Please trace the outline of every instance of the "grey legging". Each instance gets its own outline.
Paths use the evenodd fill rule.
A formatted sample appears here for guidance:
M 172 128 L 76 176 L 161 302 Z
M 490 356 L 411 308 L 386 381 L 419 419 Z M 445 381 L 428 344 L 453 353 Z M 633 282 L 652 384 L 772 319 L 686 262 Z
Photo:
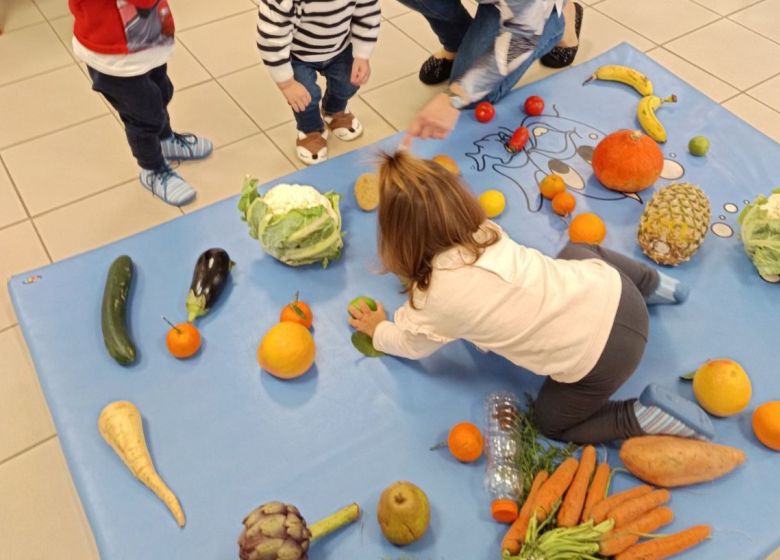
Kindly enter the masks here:
M 609 401 L 612 394 L 627 380 L 637 367 L 644 351 L 648 334 L 648 313 L 644 299 L 656 289 L 660 277 L 654 269 L 621 254 L 596 246 L 569 243 L 557 257 L 561 259 L 578 260 L 598 258 L 610 264 L 621 274 L 622 291 L 614 323 L 602 354 L 593 369 L 577 383 L 560 383 L 548 378 L 544 382 L 535 403 L 536 420 L 543 434 L 550 438 L 579 443 L 596 443 L 635 436 L 643 434 L 635 416 L 633 406 L 635 399 L 623 401 Z

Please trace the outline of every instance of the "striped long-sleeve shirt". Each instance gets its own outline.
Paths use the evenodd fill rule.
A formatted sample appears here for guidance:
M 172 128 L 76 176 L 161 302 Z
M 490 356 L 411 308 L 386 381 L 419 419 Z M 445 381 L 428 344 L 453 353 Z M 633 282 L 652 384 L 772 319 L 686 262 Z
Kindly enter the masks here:
M 282 82 L 293 78 L 291 56 L 310 62 L 323 62 L 335 57 L 351 44 L 354 57 L 368 59 L 376 43 L 380 24 L 380 13 L 379 0 L 260 0 L 258 13 L 257 44 L 265 64 L 276 82 Z

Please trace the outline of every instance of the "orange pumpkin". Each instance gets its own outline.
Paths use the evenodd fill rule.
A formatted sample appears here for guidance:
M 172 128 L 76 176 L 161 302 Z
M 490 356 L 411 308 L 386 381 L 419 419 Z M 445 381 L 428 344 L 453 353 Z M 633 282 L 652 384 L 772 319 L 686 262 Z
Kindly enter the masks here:
M 608 189 L 626 193 L 636 193 L 653 185 L 660 175 L 664 164 L 664 157 L 658 145 L 653 139 L 639 131 L 631 130 L 620 130 L 605 137 L 596 147 L 592 156 L 592 166 L 599 181 Z

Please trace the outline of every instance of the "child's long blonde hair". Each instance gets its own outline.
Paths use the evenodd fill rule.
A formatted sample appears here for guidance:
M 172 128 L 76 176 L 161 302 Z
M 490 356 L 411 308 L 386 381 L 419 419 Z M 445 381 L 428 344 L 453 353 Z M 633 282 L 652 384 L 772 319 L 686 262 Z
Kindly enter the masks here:
M 403 150 L 392 154 L 383 154 L 379 170 L 378 236 L 379 254 L 386 272 L 392 272 L 407 282 L 406 289 L 413 307 L 413 290 L 426 291 L 430 285 L 434 256 L 459 245 L 473 256 L 474 263 L 486 248 L 499 240 L 499 233 L 494 229 L 487 230 L 487 235 L 478 242 L 474 236 L 486 219 L 485 212 L 471 192 L 463 185 L 457 176 L 433 161 L 417 159 Z

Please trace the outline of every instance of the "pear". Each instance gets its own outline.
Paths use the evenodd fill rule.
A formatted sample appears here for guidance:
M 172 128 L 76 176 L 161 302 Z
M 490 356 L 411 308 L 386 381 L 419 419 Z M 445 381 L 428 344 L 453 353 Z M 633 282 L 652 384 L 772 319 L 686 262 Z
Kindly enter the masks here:
M 377 510 L 377 518 L 385 538 L 392 543 L 398 545 L 406 545 L 414 542 L 421 538 L 428 528 L 430 517 L 429 503 L 426 494 L 418 487 L 409 481 L 398 481 L 385 489 L 380 497 Z

